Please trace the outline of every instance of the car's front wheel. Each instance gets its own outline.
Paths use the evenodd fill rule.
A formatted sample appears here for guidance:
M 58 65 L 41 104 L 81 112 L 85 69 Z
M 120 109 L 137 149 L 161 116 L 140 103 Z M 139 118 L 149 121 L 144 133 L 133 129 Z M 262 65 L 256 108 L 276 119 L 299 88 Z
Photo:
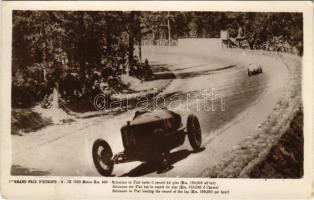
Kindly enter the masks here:
M 94 164 L 97 170 L 100 174 L 104 176 L 110 176 L 113 170 L 114 164 L 112 160 L 113 153 L 109 145 L 106 141 L 101 139 L 97 139 L 94 143 L 92 149 L 92 155 Z
M 191 114 L 188 116 L 187 123 L 187 132 L 190 144 L 195 151 L 199 151 L 201 148 L 202 138 L 200 124 L 198 119 L 195 115 Z

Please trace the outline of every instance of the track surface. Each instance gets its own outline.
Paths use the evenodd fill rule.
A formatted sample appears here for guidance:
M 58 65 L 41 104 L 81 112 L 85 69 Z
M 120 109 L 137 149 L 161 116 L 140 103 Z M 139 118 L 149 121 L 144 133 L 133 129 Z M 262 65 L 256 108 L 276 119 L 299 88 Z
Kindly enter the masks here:
M 184 144 L 171 152 L 171 166 L 169 170 L 161 172 L 153 166 L 138 162 L 133 162 L 115 165 L 113 176 L 122 176 L 193 177 L 200 175 L 202 171 L 218 162 L 223 157 L 224 153 L 231 149 L 246 137 L 250 135 L 257 126 L 266 119 L 281 96 L 285 88 L 289 75 L 287 69 L 280 59 L 266 56 L 245 54 L 239 51 L 235 52 L 219 51 L 208 53 L 195 53 L 163 49 L 153 50 L 143 48 L 144 54 L 150 61 L 151 65 L 162 65 L 173 71 L 177 75 L 172 84 L 161 94 L 168 96 L 174 93 L 183 97 L 180 104 L 170 106 L 185 117 L 190 113 L 195 113 L 200 120 L 203 136 L 203 151 L 196 153 L 192 151 L 187 138 Z M 102 138 L 108 141 L 115 154 L 123 150 L 120 128 L 125 122 L 133 117 L 135 111 L 133 110 L 115 116 L 105 116 L 82 120 L 69 124 L 55 126 L 21 137 L 12 135 L 13 153 L 13 165 L 19 165 L 26 175 L 83 176 L 99 176 L 92 162 L 91 149 L 93 142 L 98 138 Z M 264 73 L 248 77 L 246 67 L 251 61 L 263 65 Z M 211 100 L 208 105 L 210 110 L 205 111 L 203 107 L 204 103 L 201 95 L 206 89 L 209 94 L 213 91 L 217 98 L 211 108 Z M 191 95 L 186 102 L 187 93 Z M 169 107 L 169 101 L 166 97 L 166 103 Z M 220 110 L 223 103 L 224 111 Z M 224 70 L 215 70 L 220 68 Z

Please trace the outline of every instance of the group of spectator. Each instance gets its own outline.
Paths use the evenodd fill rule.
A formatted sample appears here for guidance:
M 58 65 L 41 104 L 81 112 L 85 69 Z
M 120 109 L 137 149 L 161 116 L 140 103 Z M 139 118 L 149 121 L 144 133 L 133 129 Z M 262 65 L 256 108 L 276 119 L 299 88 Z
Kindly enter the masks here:
M 281 36 L 277 37 L 273 37 L 272 39 L 262 43 L 260 45 L 256 45 L 255 49 L 260 49 L 268 51 L 283 52 L 291 53 L 296 54 L 301 54 L 302 52 L 302 48 L 301 48 L 297 45 L 295 46 L 291 45 L 291 42 L 285 39 Z
M 129 68 L 129 75 L 137 78 L 141 80 L 143 80 L 147 81 L 152 80 L 153 76 L 153 72 L 149 65 L 148 61 L 149 60 L 145 59 L 145 62 L 141 64 L 141 63 L 138 62 L 138 59 L 135 59 L 134 64 L 134 65 Z
M 265 41 L 255 41 L 252 47 L 254 49 L 258 49 L 267 51 L 280 52 L 292 53 L 293 54 L 301 55 L 303 51 L 302 46 L 302 44 L 291 45 L 291 41 L 289 41 L 281 36 L 277 36 L 279 37 L 273 37 L 269 40 Z M 236 42 L 235 38 L 230 38 L 227 47 L 231 48 L 234 47 L 245 48 L 250 48 L 247 39 L 237 40 Z
M 162 39 L 150 40 L 146 39 L 148 40 L 142 40 L 141 45 L 144 46 L 154 46 L 152 45 L 157 46 L 178 46 L 178 40 L 176 39 L 170 40 L 170 41 L 166 39 Z

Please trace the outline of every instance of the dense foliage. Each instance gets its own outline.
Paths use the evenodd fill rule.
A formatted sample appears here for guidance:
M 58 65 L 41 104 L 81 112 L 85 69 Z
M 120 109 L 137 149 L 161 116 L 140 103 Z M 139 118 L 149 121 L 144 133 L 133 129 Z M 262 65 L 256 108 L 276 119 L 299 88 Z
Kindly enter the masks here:
M 185 38 L 194 38 L 220 37 L 220 30 L 229 30 L 230 37 L 244 36 L 249 48 L 278 49 L 278 44 L 297 48 L 301 54 L 303 50 L 303 19 L 301 13 L 269 13 L 215 12 L 123 12 L 113 11 L 109 12 L 91 11 L 13 11 L 12 59 L 13 81 L 13 104 L 20 102 L 29 105 L 43 98 L 48 91 L 42 88 L 47 88 L 50 73 L 50 87 L 59 86 L 69 72 L 77 73 L 76 81 L 82 89 L 81 93 L 85 93 L 87 85 L 94 71 L 99 71 L 106 74 L 105 80 L 109 75 L 117 78 L 129 68 L 131 75 L 138 76 L 138 67 L 142 61 L 140 52 L 137 58 L 134 54 L 134 44 L 141 44 L 142 40 L 174 39 Z

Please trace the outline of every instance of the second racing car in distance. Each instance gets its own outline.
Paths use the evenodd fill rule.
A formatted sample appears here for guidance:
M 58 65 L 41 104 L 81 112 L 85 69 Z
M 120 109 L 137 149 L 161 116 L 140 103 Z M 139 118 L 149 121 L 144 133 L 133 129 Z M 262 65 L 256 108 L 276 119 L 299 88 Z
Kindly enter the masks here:
M 257 64 L 255 64 L 251 63 L 250 65 L 249 63 L 248 70 L 248 76 L 251 76 L 256 74 L 263 73 L 263 71 L 261 65 Z

